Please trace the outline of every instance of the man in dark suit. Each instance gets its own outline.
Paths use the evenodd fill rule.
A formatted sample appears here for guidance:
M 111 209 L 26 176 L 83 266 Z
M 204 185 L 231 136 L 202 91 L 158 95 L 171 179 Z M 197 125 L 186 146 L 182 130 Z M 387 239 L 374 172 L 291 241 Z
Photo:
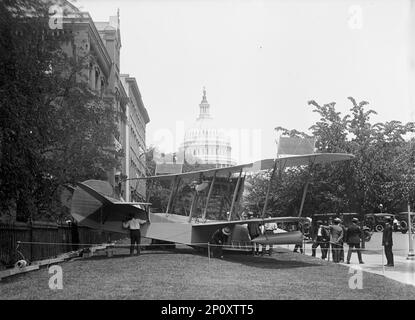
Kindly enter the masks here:
M 79 244 L 80 242 L 79 237 L 79 233 L 77 221 L 74 219 L 72 219 L 71 226 L 71 232 L 72 250 L 74 251 L 78 250 Z
M 337 263 L 340 262 L 340 257 L 342 245 L 343 238 L 344 236 L 343 229 L 340 225 L 341 220 L 339 218 L 335 218 L 334 220 L 334 224 L 329 226 L 330 234 L 330 241 L 332 250 L 333 262 Z
M 358 257 L 359 263 L 363 264 L 362 256 L 360 248 L 360 240 L 362 236 L 362 232 L 361 228 L 357 225 L 358 221 L 358 219 L 353 217 L 352 221 L 352 225 L 347 229 L 346 233 L 346 237 L 349 248 L 347 256 L 347 264 L 350 264 L 351 255 L 354 250 L 355 249 L 356 249 Z
M 382 243 L 383 247 L 384 245 L 385 256 L 386 254 L 387 263 L 385 266 L 393 267 L 394 265 L 394 259 L 392 250 L 393 242 L 392 235 L 393 231 L 392 226 L 392 219 L 387 217 L 385 227 L 383 232 Z

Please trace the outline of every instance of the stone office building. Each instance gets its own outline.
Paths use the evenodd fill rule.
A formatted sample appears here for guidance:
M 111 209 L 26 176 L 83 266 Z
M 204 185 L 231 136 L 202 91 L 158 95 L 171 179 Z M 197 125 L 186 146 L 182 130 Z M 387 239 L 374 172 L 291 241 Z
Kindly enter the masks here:
M 109 17 L 109 21 L 99 22 L 94 22 L 88 12 L 83 12 L 65 0 L 56 1 L 64 8 L 63 24 L 65 32 L 72 32 L 72 41 L 65 43 L 63 47 L 67 53 L 86 59 L 87 63 L 83 74 L 90 87 L 105 100 L 113 105 L 119 116 L 117 120 L 119 133 L 113 137 L 113 148 L 124 151 L 125 158 L 121 160 L 121 164 L 118 168 L 114 168 L 108 172 L 108 180 L 114 188 L 115 194 L 128 201 L 132 199 L 136 200 L 145 198 L 145 184 L 124 179 L 135 178 L 146 174 L 146 166 L 144 153 L 146 149 L 145 142 L 146 125 L 150 120 L 146 109 L 143 103 L 135 78 L 120 74 L 120 63 L 121 37 L 119 12 L 114 16 Z
M 147 111 L 143 103 L 139 89 L 135 78 L 131 77 L 127 74 L 121 74 L 121 80 L 129 98 L 125 112 L 127 121 L 122 134 L 125 148 L 125 161 L 123 161 L 122 172 L 130 179 L 138 178 L 146 175 L 146 126 L 150 119 Z M 125 201 L 144 201 L 146 193 L 146 180 L 126 180 L 122 186 L 125 191 Z

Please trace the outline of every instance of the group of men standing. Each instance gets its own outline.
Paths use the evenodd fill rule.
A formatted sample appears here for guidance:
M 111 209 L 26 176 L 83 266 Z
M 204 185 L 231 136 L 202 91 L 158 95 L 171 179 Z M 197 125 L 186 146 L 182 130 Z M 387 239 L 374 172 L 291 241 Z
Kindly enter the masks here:
M 321 220 L 317 221 L 317 228 L 312 246 L 312 256 L 316 257 L 316 249 L 320 246 L 323 260 L 327 258 L 329 248 L 331 247 L 333 263 L 344 262 L 344 249 L 343 244 L 346 243 L 350 246 L 347 255 L 347 264 L 350 264 L 351 256 L 353 251 L 357 251 L 358 260 L 360 264 L 363 264 L 361 249 L 361 240 L 364 236 L 363 230 L 358 225 L 359 220 L 356 218 L 352 218 L 352 224 L 347 228 L 342 224 L 340 218 L 335 218 L 332 225 L 324 225 Z M 392 238 L 392 220 L 388 218 L 383 232 L 382 243 L 384 247 L 387 262 L 386 266 L 394 267 L 392 248 L 393 243 Z
M 358 225 L 359 220 L 356 218 L 352 218 L 352 223 L 347 229 L 341 222 L 341 218 L 335 218 L 332 225 L 324 225 L 321 220 L 317 221 L 317 229 L 313 238 L 312 251 L 312 256 L 316 257 L 316 250 L 320 245 L 323 260 L 327 258 L 329 248 L 331 247 L 333 263 L 344 262 L 344 251 L 343 244 L 346 243 L 350 246 L 347 255 L 347 264 L 350 264 L 351 256 L 353 251 L 357 251 L 359 263 L 363 264 L 361 249 L 361 239 L 364 237 L 362 229 Z M 140 226 L 148 222 L 139 218 L 139 214 L 137 213 L 127 221 L 123 221 L 123 227 L 130 230 L 131 245 L 130 250 L 131 256 L 137 249 L 137 254 L 140 255 L 140 241 L 141 239 Z M 386 266 L 394 267 L 394 259 L 392 250 L 393 242 L 392 236 L 393 230 L 392 223 L 392 219 L 387 219 L 383 233 L 382 242 L 387 260 Z M 222 258 L 222 247 L 226 242 L 231 233 L 230 227 L 225 227 L 217 230 L 212 236 L 210 242 L 213 246 L 213 252 L 215 256 Z M 254 222 L 247 224 L 249 235 L 251 240 L 260 235 L 266 233 L 273 233 L 277 228 L 277 224 L 273 223 L 268 223 L 264 225 Z M 253 254 L 259 254 L 259 246 L 254 243 L 253 250 Z M 265 249 L 271 255 L 273 247 L 268 245 Z M 254 215 L 250 213 L 248 219 L 254 218 Z M 261 245 L 261 251 L 263 250 Z
M 334 263 L 344 262 L 344 242 L 346 242 L 349 246 L 347 257 L 347 262 L 349 265 L 352 252 L 356 250 L 357 252 L 359 263 L 363 264 L 360 244 L 362 235 L 362 231 L 358 224 L 358 218 L 352 218 L 352 225 L 346 229 L 344 225 L 341 224 L 341 219 L 336 217 L 331 225 L 325 226 L 321 220 L 317 221 L 317 230 L 312 247 L 312 256 L 316 257 L 316 249 L 320 246 L 322 254 L 322 259 L 326 259 L 330 247 L 331 245 L 332 257 Z
M 212 245 L 211 254 L 214 257 L 223 258 L 222 252 L 222 246 L 226 243 L 231 231 L 229 227 L 225 227 L 217 230 L 212 236 L 209 242 L 210 245 Z M 263 234 L 272 234 L 279 228 L 275 222 L 270 222 L 263 224 L 257 221 L 246 224 L 250 240 L 252 240 L 259 236 Z M 252 250 L 252 255 L 264 255 L 266 252 L 268 255 L 272 255 L 272 245 L 264 245 L 253 243 Z M 256 218 L 259 218 L 259 215 L 251 212 L 241 214 L 243 220 L 248 220 Z M 268 216 L 269 219 L 272 216 Z
M 344 262 L 344 250 L 343 245 L 345 241 L 349 246 L 349 250 L 347 256 L 347 262 L 349 265 L 352 252 L 356 250 L 357 252 L 359 263 L 363 264 L 360 245 L 362 235 L 362 231 L 358 224 L 358 219 L 353 217 L 351 226 L 346 229 L 344 225 L 341 224 L 341 219 L 336 217 L 331 225 L 325 226 L 321 220 L 317 221 L 317 230 L 312 247 L 312 256 L 316 256 L 316 248 L 320 246 L 322 254 L 322 259 L 326 259 L 330 245 L 331 247 L 333 262 L 337 263 L 340 262 Z

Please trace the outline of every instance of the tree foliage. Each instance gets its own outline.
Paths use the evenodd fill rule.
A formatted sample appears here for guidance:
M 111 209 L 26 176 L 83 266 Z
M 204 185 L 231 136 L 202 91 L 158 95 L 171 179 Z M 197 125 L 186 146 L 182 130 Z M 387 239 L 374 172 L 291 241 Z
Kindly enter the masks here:
M 366 107 L 370 104 L 366 101 L 357 102 L 354 98 L 348 97 L 352 105 L 348 114 L 344 115 L 336 110 L 334 102 L 322 105 L 313 100 L 308 103 L 321 118 L 310 128 L 311 134 L 317 138 L 316 142 L 317 152 L 348 153 L 355 155 L 354 160 L 338 163 L 315 166 L 311 172 L 306 200 L 303 211 L 303 215 L 310 215 L 314 213 L 335 212 L 352 212 L 363 213 L 378 212 L 380 203 L 388 212 L 397 212 L 406 210 L 405 206 L 408 200 L 413 204 L 415 200 L 414 192 L 415 188 L 415 153 L 414 139 L 408 139 L 408 134 L 415 132 L 415 124 L 411 122 L 404 124 L 398 121 L 392 121 L 372 124 L 371 118 L 376 112 Z M 294 170 L 287 170 L 280 173 L 280 179 L 275 179 L 279 184 L 273 183 L 271 190 L 271 200 L 268 204 L 269 211 L 278 215 L 298 215 L 303 189 L 307 180 L 307 174 L 308 168 L 298 168 Z M 268 174 L 264 175 L 249 176 L 245 206 L 253 210 L 262 210 L 265 198 Z M 278 128 L 285 136 L 309 138 L 309 135 L 294 129 Z
M 25 220 L 29 217 L 35 218 L 39 216 L 59 214 L 56 189 L 63 184 L 76 182 L 92 178 L 106 179 L 106 172 L 117 164 L 119 155 L 111 148 L 113 137 L 117 132 L 115 111 L 110 101 L 105 101 L 95 92 L 91 91 L 82 77 L 82 70 L 88 67 L 91 56 L 80 57 L 67 55 L 63 49 L 63 44 L 72 42 L 72 34 L 63 30 L 51 30 L 48 26 L 48 10 L 50 5 L 49 1 L 33 0 L 13 0 L 0 3 L 1 18 L 0 23 L 0 104 L 1 111 L 0 124 L 0 209 L 2 213 L 17 215 L 18 220 Z

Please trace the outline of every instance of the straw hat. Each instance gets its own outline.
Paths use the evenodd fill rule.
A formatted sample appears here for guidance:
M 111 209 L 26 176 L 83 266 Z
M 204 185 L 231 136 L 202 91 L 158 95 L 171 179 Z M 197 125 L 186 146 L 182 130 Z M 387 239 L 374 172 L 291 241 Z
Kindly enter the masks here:
M 226 227 L 222 229 L 222 231 L 225 235 L 229 236 L 231 233 L 231 231 L 229 227 Z

